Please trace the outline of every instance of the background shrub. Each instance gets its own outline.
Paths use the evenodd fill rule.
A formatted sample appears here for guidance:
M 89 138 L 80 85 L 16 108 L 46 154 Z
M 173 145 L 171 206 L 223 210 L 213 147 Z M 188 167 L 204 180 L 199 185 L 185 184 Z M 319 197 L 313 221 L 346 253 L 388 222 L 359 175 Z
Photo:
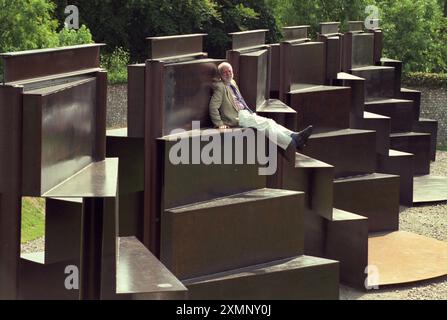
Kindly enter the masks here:
M 230 39 L 227 33 L 256 28 L 265 28 L 270 30 L 268 41 L 278 40 L 279 30 L 272 12 L 265 0 L 165 0 L 161 1 L 153 0 L 54 0 L 57 5 L 56 16 L 60 21 L 64 21 L 65 17 L 64 9 L 69 3 L 78 6 L 80 14 L 80 22 L 88 26 L 92 32 L 95 42 L 104 42 L 109 46 L 105 49 L 110 53 L 119 47 L 128 48 L 133 62 L 144 61 L 148 56 L 148 42 L 146 38 L 150 36 L 158 36 L 193 33 L 206 33 L 210 34 L 205 39 L 205 51 L 210 53 L 212 57 L 225 57 L 225 52 L 229 47 Z
M 384 49 L 384 53 L 388 57 L 400 60 L 404 62 L 404 71 L 409 72 L 419 72 L 438 73 L 447 72 L 447 19 L 443 17 L 443 9 L 438 0 L 376 0 L 374 2 L 380 9 L 385 38 Z
M 122 48 L 118 47 L 111 53 L 106 53 L 101 55 L 101 66 L 108 70 L 108 80 L 110 84 L 127 83 L 127 67 L 130 61 L 130 56 L 129 52 Z
M 86 26 L 82 26 L 79 30 L 69 30 L 63 28 L 63 19 L 61 25 L 54 17 L 55 4 L 47 0 L 0 0 L 0 52 L 8 52 L 73 45 L 93 42 L 92 36 L 89 30 Z M 0 62 L 0 81 L 3 81 L 3 70 Z M 62 29 L 58 32 L 58 27 Z

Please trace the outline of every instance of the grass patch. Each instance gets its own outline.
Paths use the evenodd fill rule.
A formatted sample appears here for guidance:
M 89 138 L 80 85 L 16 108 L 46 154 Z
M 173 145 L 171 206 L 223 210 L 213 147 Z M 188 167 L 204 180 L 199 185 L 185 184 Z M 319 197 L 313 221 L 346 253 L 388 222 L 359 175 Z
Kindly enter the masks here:
M 440 151 L 447 151 L 447 145 L 445 146 L 441 146 L 437 147 L 437 150 Z
M 39 238 L 44 236 L 45 230 L 45 200 L 41 198 L 30 198 L 24 197 L 22 200 L 22 213 L 21 236 L 21 243 L 25 243 Z

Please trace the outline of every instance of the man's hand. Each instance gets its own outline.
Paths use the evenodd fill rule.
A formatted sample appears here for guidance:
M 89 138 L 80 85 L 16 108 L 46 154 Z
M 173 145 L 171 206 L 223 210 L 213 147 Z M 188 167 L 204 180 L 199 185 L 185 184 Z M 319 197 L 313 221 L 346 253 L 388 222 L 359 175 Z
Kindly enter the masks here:
M 219 126 L 219 129 L 226 129 L 230 128 L 226 125 L 221 125 L 223 126 Z

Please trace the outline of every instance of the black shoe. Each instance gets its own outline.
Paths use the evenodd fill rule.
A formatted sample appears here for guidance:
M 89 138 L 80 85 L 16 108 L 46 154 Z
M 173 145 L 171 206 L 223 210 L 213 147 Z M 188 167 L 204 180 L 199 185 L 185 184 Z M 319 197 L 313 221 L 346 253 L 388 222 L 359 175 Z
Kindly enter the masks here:
M 311 126 L 309 126 L 303 130 L 302 131 L 291 134 L 291 136 L 297 150 L 302 150 L 307 143 L 307 142 L 313 131 L 313 127 Z

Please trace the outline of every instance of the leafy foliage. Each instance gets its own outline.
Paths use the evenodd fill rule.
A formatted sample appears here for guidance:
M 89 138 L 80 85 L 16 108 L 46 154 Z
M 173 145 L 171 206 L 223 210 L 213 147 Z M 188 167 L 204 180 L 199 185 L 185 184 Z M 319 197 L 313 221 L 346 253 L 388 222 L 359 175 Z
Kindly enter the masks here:
M 4 0 L 0 0 L 0 25 L 2 26 L 0 30 L 0 52 L 8 52 L 44 48 L 73 45 L 92 42 L 92 36 L 89 30 L 86 26 L 82 26 L 78 31 L 74 30 L 62 29 L 59 33 L 57 30 L 59 23 L 53 17 L 55 8 L 54 4 L 47 0 L 16 0 L 12 1 Z M 2 67 L 0 63 L 0 81 L 3 77 Z
M 61 22 L 65 19 L 64 8 L 69 4 L 75 5 L 79 8 L 80 22 L 89 26 L 96 42 L 104 42 L 108 44 L 107 50 L 111 53 L 118 47 L 129 48 L 132 61 L 141 61 L 147 58 L 148 43 L 145 39 L 149 36 L 160 36 L 201 32 L 210 34 L 205 40 L 205 49 L 212 57 L 221 57 L 225 55 L 225 50 L 229 48 L 230 39 L 227 33 L 260 27 L 272 30 L 273 35 L 269 39 L 277 39 L 278 29 L 274 18 L 265 0 L 260 1 L 256 0 L 166 0 L 162 1 L 154 0 L 69 0 L 53 0 L 57 5 L 56 15 Z
M 406 72 L 413 71 L 438 73 L 447 72 L 447 21 L 443 16 L 442 8 L 437 0 L 402 0 L 398 1 L 388 0 L 376 0 L 374 3 L 379 7 L 382 21 L 381 27 L 384 31 L 385 39 L 384 52 L 387 57 L 398 59 L 404 61 L 404 67 Z
M 412 86 L 435 87 L 447 87 L 447 74 L 443 73 L 439 74 L 433 73 L 413 72 L 409 72 L 404 74 L 403 83 L 408 86 Z
M 280 26 L 307 25 L 311 25 L 311 33 L 315 35 L 319 28 L 320 22 L 330 22 L 334 21 L 341 22 L 341 27 L 343 30 L 348 21 L 360 20 L 364 20 L 365 14 L 366 0 L 315 0 L 311 1 L 303 0 L 267 0 L 268 4 L 273 10 L 277 21 Z
M 61 46 L 68 46 L 72 45 L 92 43 L 93 41 L 92 36 L 88 28 L 84 25 L 82 25 L 78 30 L 63 28 L 58 34 L 58 45 Z
M 227 33 L 245 30 L 263 28 L 270 30 L 267 34 L 267 42 L 277 42 L 281 37 L 280 27 L 290 25 L 311 24 L 314 35 L 318 30 L 319 23 L 326 21 L 341 21 L 343 31 L 348 20 L 364 20 L 368 14 L 364 12 L 368 4 L 376 5 L 380 10 L 381 25 L 385 35 L 384 55 L 390 58 L 403 60 L 405 72 L 447 73 L 447 19 L 443 17 L 447 0 L 309 0 L 108 0 L 0 0 L 0 25 L 5 27 L 0 28 L 0 51 L 4 52 L 92 42 L 93 38 L 97 42 L 107 43 L 106 52 L 108 61 L 103 65 L 110 65 L 112 60 L 115 66 L 129 59 L 123 56 L 123 48 L 129 51 L 131 62 L 142 61 L 147 58 L 149 44 L 145 37 L 202 32 L 209 34 L 205 39 L 205 51 L 215 58 L 224 58 L 231 41 Z M 90 30 L 84 26 L 78 31 L 63 29 L 63 23 L 66 17 L 64 10 L 68 4 L 76 5 L 79 9 L 81 25 L 89 26 Z M 116 79 L 124 79 L 124 70 L 117 72 Z M 111 59 L 113 53 L 118 56 Z
M 129 52 L 118 46 L 112 53 L 108 53 L 101 55 L 101 67 L 108 69 L 108 79 L 109 83 L 113 84 L 122 83 L 127 83 L 127 67 L 130 61 L 130 56 Z
M 318 23 L 326 21 L 341 21 L 343 30 L 345 30 L 346 22 L 350 20 L 358 20 L 363 21 L 368 15 L 365 11 L 366 5 L 376 5 L 379 9 L 380 26 L 384 31 L 385 38 L 384 55 L 390 58 L 402 60 L 404 64 L 405 72 L 415 71 L 436 73 L 447 72 L 447 19 L 443 18 L 444 0 L 318 0 L 312 1 L 300 0 L 267 0 L 274 12 L 278 24 L 282 26 L 291 25 L 310 24 L 314 34 L 318 29 Z
M 45 0 L 18 0 L 14 1 L 0 0 L 0 25 L 2 26 L 0 30 L 0 52 L 6 52 L 40 48 L 53 46 L 57 45 L 57 37 L 56 35 L 57 21 L 52 18 L 52 13 L 55 5 L 50 2 Z

